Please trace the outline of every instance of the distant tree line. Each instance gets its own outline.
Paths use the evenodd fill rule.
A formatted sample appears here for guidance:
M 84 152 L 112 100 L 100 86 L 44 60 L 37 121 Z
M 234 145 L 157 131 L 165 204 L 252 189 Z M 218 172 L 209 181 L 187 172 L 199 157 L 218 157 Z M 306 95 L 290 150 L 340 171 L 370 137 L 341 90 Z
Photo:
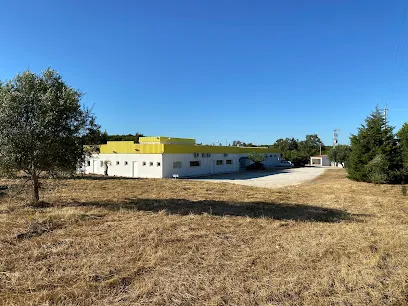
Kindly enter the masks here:
M 96 129 L 89 133 L 88 135 L 84 136 L 84 141 L 87 145 L 106 144 L 108 140 L 109 141 L 134 141 L 135 143 L 139 143 L 139 139 L 140 137 L 144 137 L 144 135 L 140 133 L 130 134 L 115 134 L 109 135 L 106 131 L 102 132 L 98 129 Z
M 239 140 L 235 140 L 232 142 L 232 146 L 248 147 L 257 147 L 257 145 L 255 145 L 252 143 L 246 143 Z
M 305 139 L 300 141 L 298 139 L 292 138 L 278 139 L 272 146 L 279 149 L 281 154 L 286 160 L 290 160 L 295 166 L 304 166 L 309 163 L 310 156 L 316 155 L 320 154 L 320 149 L 323 153 L 326 148 L 321 140 L 317 134 L 309 134 L 311 135 L 306 135 Z
M 278 149 L 284 159 L 289 160 L 297 167 L 303 166 L 309 163 L 310 156 L 319 154 L 321 149 L 323 154 L 327 149 L 317 134 L 311 134 L 306 136 L 304 140 L 300 140 L 293 138 L 281 138 L 277 140 L 274 144 L 270 145 L 255 145 L 252 143 L 247 143 L 237 140 L 232 141 L 232 146 L 253 147 L 272 147 Z

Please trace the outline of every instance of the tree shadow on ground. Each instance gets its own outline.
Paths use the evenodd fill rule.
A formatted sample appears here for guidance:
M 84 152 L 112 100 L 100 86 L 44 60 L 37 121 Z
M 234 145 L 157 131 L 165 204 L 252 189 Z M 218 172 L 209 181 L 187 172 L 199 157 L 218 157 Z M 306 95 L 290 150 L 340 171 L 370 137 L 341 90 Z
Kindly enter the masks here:
M 256 178 L 260 178 L 274 175 L 279 174 L 291 173 L 290 169 L 282 168 L 273 169 L 257 170 L 243 170 L 238 172 L 222 173 L 212 174 L 200 176 L 181 178 L 184 179 L 196 179 L 206 181 L 206 180 L 210 181 L 215 180 L 247 180 Z
M 187 215 L 191 214 L 198 215 L 207 214 L 217 216 L 234 216 L 254 218 L 263 218 L 281 220 L 308 221 L 309 222 L 326 222 L 357 221 L 356 216 L 342 210 L 302 204 L 289 204 L 261 202 L 232 202 L 209 200 L 194 201 L 183 199 L 155 199 L 133 198 L 120 202 L 87 202 L 69 203 L 68 206 L 89 206 L 98 207 L 114 211 L 123 210 L 134 210 L 152 212 L 166 211 L 168 214 L 181 215 Z
M 142 178 L 131 177 L 113 176 L 93 175 L 74 175 L 76 176 L 68 177 L 70 176 L 65 176 L 57 177 L 58 180 L 96 180 L 100 181 L 109 180 L 135 180 L 140 179 Z M 56 179 L 54 178 L 44 178 L 47 179 Z

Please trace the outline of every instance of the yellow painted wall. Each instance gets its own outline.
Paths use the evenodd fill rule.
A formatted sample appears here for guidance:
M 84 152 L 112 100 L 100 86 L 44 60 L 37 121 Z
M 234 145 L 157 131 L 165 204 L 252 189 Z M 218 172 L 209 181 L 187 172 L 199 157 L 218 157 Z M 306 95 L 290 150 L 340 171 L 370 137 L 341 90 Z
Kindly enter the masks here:
M 132 141 L 108 141 L 107 144 L 101 145 L 100 152 L 102 154 L 110 154 L 114 153 L 121 154 L 162 154 L 164 145 L 159 143 L 155 144 L 136 144 Z
M 171 154 L 195 153 L 206 153 L 221 154 L 225 153 L 234 154 L 255 152 L 264 153 L 279 153 L 279 149 L 271 148 L 251 147 L 247 148 L 243 147 L 221 146 L 205 146 L 197 145 L 193 146 L 189 145 L 168 145 L 164 144 L 164 153 Z
M 279 149 L 271 148 L 251 147 L 245 148 L 247 147 L 218 146 L 214 146 L 188 145 L 152 143 L 144 144 L 136 144 L 132 141 L 108 141 L 108 143 L 101 145 L 100 150 L 101 154 L 110 154 L 114 153 L 121 154 L 177 154 L 200 153 L 206 153 L 221 154 L 225 153 L 234 154 L 255 152 L 264 153 L 279 153 Z M 143 138 L 149 138 L 148 136 Z
M 105 144 L 101 145 L 100 150 L 101 154 L 120 153 L 129 153 L 133 151 L 134 151 L 134 141 L 109 141 Z

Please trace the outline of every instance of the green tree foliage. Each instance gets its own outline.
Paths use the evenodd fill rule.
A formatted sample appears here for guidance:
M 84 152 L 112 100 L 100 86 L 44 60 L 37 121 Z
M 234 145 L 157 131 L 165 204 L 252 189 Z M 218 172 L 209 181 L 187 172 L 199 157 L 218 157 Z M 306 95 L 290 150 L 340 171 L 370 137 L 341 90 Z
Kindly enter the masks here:
M 48 68 L 39 75 L 34 74 L 28 70 L 3 84 L 0 89 L 0 168 L 3 172 L 10 173 L 23 170 L 32 180 L 32 199 L 33 205 L 37 205 L 39 201 L 39 177 L 42 171 L 54 172 L 61 171 L 75 171 L 85 158 L 84 142 L 89 134 L 98 134 L 99 127 L 90 111 L 82 107 L 80 103 L 82 93 L 67 85 L 58 73 Z
M 235 140 L 232 142 L 232 146 L 248 147 L 257 147 L 257 145 L 255 145 L 252 143 L 246 143 L 239 140 Z
M 401 180 L 402 167 L 403 165 L 402 160 L 401 149 L 393 132 L 393 127 L 388 125 L 381 111 L 377 107 L 375 111 L 365 119 L 365 124 L 358 129 L 358 135 L 351 135 L 351 151 L 348 160 L 348 173 L 350 178 L 358 181 L 375 182 L 397 182 Z M 379 167 L 379 163 L 386 165 L 387 170 L 383 173 L 384 167 Z
M 248 155 L 248 159 L 249 159 L 255 162 L 256 163 L 262 163 L 265 159 L 265 154 L 256 152 L 250 152 Z
M 328 156 L 330 160 L 331 161 L 336 163 L 336 166 L 339 162 L 340 163 L 345 167 L 347 166 L 347 162 L 349 155 L 351 151 L 351 147 L 347 145 L 338 145 L 336 146 L 331 148 L 328 152 Z
M 118 134 L 112 135 L 107 135 L 106 137 L 106 141 L 134 141 L 135 143 L 139 143 L 139 138 L 145 136 L 142 134 L 137 132 L 134 135 L 130 134 L 122 135 Z
M 404 123 L 401 129 L 398 131 L 397 136 L 399 140 L 400 146 L 401 144 L 402 156 L 405 170 L 406 169 L 408 169 L 408 123 Z
M 366 165 L 368 180 L 373 183 L 378 184 L 380 184 L 388 182 L 389 178 L 388 168 L 389 166 L 388 161 L 385 155 L 383 154 L 378 154 Z
M 279 149 L 281 154 L 286 155 L 287 152 L 294 150 L 298 150 L 298 142 L 296 139 L 292 138 L 288 138 L 282 139 L 283 138 L 276 140 L 275 144 L 273 145 L 274 147 Z
M 284 159 L 290 160 L 295 167 L 302 167 L 309 163 L 309 160 L 310 156 L 298 150 L 290 150 L 292 151 L 287 151 L 284 156 L 286 158 Z
M 321 140 L 315 133 L 311 135 L 306 135 L 305 140 L 299 141 L 293 138 L 278 139 L 273 146 L 279 149 L 281 153 L 286 160 L 290 160 L 296 167 L 300 167 L 304 166 L 309 163 L 310 156 L 318 154 L 320 151 L 320 144 L 322 144 L 322 150 L 324 150 L 324 146 Z
M 306 136 L 305 140 L 299 142 L 299 151 L 304 155 L 308 155 L 309 157 L 320 153 L 320 145 L 323 152 L 325 148 L 323 143 L 316 133 L 311 135 L 306 135 Z
M 243 142 L 238 140 L 234 140 L 232 143 L 232 146 L 245 146 L 247 145 Z

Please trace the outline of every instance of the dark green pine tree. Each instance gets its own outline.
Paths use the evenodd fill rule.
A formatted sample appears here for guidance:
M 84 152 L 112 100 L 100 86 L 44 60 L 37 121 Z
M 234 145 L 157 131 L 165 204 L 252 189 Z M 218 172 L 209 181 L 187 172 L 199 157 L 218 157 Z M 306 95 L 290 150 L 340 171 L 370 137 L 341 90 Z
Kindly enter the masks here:
M 400 175 L 402 168 L 402 160 L 401 149 L 393 132 L 394 128 L 389 125 L 380 109 L 376 106 L 376 110 L 365 119 L 365 124 L 360 127 L 357 135 L 351 135 L 351 152 L 348 161 L 348 169 L 349 178 L 360 181 L 381 183 L 396 182 L 400 180 Z
M 407 169 L 408 171 L 408 123 L 404 123 L 402 127 L 398 132 L 397 135 L 399 139 L 399 142 L 401 146 L 402 151 L 402 155 L 405 169 Z

